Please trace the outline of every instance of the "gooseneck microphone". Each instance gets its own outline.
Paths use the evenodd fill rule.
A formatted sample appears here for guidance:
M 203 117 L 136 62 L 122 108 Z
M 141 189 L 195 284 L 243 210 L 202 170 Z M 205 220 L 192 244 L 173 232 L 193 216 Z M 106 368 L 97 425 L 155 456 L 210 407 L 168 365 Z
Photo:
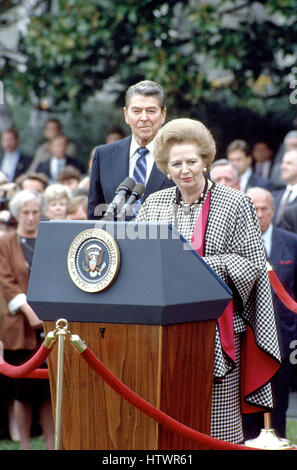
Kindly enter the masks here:
M 125 216 L 127 210 L 129 210 L 134 203 L 136 201 L 141 198 L 145 190 L 145 186 L 141 183 L 137 183 L 134 187 L 131 194 L 130 195 L 123 206 L 122 207 L 118 215 L 118 218 Z
M 109 205 L 103 218 L 104 219 L 114 219 L 115 212 L 118 210 L 125 201 L 126 196 L 131 194 L 131 193 L 135 186 L 135 182 L 133 178 L 127 177 L 118 187 L 115 193 L 117 193 L 116 194 L 113 200 Z

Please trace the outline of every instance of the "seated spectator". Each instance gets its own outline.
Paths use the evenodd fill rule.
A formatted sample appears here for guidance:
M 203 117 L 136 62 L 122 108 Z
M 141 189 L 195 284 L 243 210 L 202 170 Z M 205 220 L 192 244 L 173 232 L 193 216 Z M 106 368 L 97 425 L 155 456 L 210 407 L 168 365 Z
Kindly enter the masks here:
M 68 165 L 63 168 L 60 171 L 57 177 L 57 181 L 58 183 L 66 185 L 70 190 L 72 192 L 77 188 L 81 180 L 81 173 L 78 169 L 73 167 L 73 166 Z
M 5 183 L 0 185 L 0 210 L 8 210 L 8 206 L 9 202 L 19 190 L 19 189 L 17 184 L 12 182 L 13 183 Z
M 123 130 L 119 127 L 112 127 L 108 132 L 105 141 L 106 144 L 112 142 L 125 138 L 126 136 Z
M 238 189 L 239 189 L 239 180 L 237 168 L 227 159 L 219 159 L 214 162 L 210 172 L 210 176 L 211 180 L 217 183 Z
M 88 163 L 88 168 L 87 173 L 81 180 L 79 184 L 79 188 L 83 188 L 88 190 L 89 191 L 90 180 L 90 176 L 92 165 L 94 155 L 97 148 L 98 147 L 94 147 L 91 152 L 90 155 Z
M 274 201 L 271 193 L 262 188 L 251 188 L 247 193 L 254 205 L 259 223 L 266 255 L 267 259 L 272 266 L 284 288 L 292 299 L 297 300 L 297 236 L 285 230 L 275 227 L 272 223 L 274 208 Z M 280 368 L 277 372 L 272 381 L 272 385 L 274 390 L 274 406 L 271 412 L 272 427 L 280 438 L 286 438 L 286 414 L 288 406 L 290 381 L 290 373 L 293 369 L 290 363 L 290 354 L 292 351 L 290 347 L 291 342 L 296 339 L 297 331 L 297 315 L 287 308 L 273 290 L 272 292 L 274 311 L 276 316 L 282 357 L 282 363 Z M 243 420 L 245 433 L 245 440 L 255 438 L 259 435 L 264 423 L 263 412 L 243 416 Z
M 3 153 L 0 159 L 0 171 L 6 175 L 8 182 L 13 182 L 19 176 L 27 170 L 31 164 L 32 158 L 21 153 L 19 149 L 20 144 L 20 140 L 18 132 L 16 129 L 12 128 L 4 131 L 1 136 L 1 144 L 3 151 Z
M 273 223 L 277 226 L 282 226 L 282 221 L 283 215 L 286 209 L 293 204 L 297 204 L 297 148 L 292 150 L 285 152 L 280 166 L 281 174 L 282 179 L 286 184 L 285 188 L 274 191 L 275 213 Z
M 87 176 L 85 176 L 80 182 L 77 189 L 75 190 L 75 194 L 84 194 L 88 195 L 89 191 L 90 182 L 90 178 Z
M 2 235 L 0 246 L 0 283 L 5 301 L 5 317 L 0 338 L 4 346 L 4 360 L 13 365 L 19 365 L 29 360 L 39 347 L 41 343 L 42 323 L 27 302 L 27 293 L 33 256 L 39 221 L 41 216 L 42 197 L 38 192 L 25 190 L 17 193 L 9 203 L 9 208 L 13 216 L 17 221 L 17 227 L 15 231 Z M 53 449 L 54 429 L 49 385 L 48 381 L 40 379 L 15 379 L 6 377 L 7 400 L 14 406 L 20 439 L 20 450 L 29 449 L 33 407 L 38 406 L 40 421 L 44 435 L 47 449 Z
M 0 172 L 0 187 L 3 183 L 4 184 L 8 183 L 8 180 L 6 176 L 3 172 Z
M 284 210 L 280 227 L 289 231 L 297 234 L 297 203 L 295 203 L 290 205 Z
M 280 189 L 286 186 L 286 182 L 282 179 L 281 174 L 280 167 L 283 157 L 286 152 L 290 150 L 297 149 L 297 130 L 292 130 L 287 133 L 276 154 L 273 165 L 271 173 L 271 179 L 273 183 L 276 187 Z
M 252 150 L 253 166 L 255 173 L 267 179 L 269 179 L 271 175 L 274 154 L 273 150 L 267 141 L 261 140 L 254 143 Z
M 51 156 L 48 160 L 39 164 L 36 170 L 39 173 L 43 173 L 47 175 L 50 181 L 50 183 L 57 182 L 57 178 L 60 171 L 63 168 L 67 165 L 70 165 L 76 168 L 84 174 L 84 169 L 82 164 L 67 155 L 67 145 L 68 141 L 65 135 L 61 134 L 55 137 L 54 137 L 50 144 L 50 148 Z
M 34 190 L 40 193 L 41 194 L 43 194 L 48 184 L 48 178 L 45 174 L 32 172 L 28 172 L 20 176 L 16 181 L 21 190 L 27 189 L 30 190 Z
M 12 216 L 9 210 L 1 210 L 0 213 L 0 236 L 10 231 L 15 230 L 16 226 L 16 222 Z
M 61 124 L 59 120 L 54 118 L 49 118 L 46 122 L 44 127 L 43 134 L 45 138 L 45 142 L 38 146 L 36 150 L 31 164 L 29 170 L 35 172 L 39 164 L 46 161 L 50 159 L 51 155 L 50 148 L 50 142 L 58 135 L 62 134 L 62 128 Z M 67 156 L 72 158 L 76 158 L 77 154 L 77 150 L 75 144 L 68 141 L 67 144 Z
M 253 172 L 252 165 L 253 160 L 251 154 L 248 144 L 243 140 L 238 139 L 231 142 L 227 148 L 227 159 L 236 166 L 238 171 L 240 184 L 240 189 L 242 192 L 246 192 L 248 188 L 257 186 L 258 187 L 262 187 L 268 190 L 273 190 L 274 188 L 273 184 L 267 179 L 260 176 Z
M 48 221 L 49 220 L 61 220 L 66 219 L 67 215 L 67 209 L 68 203 L 71 198 L 71 191 L 65 186 L 61 184 L 57 183 L 51 185 L 47 187 L 43 195 L 44 207 L 44 213 Z
M 84 195 L 80 196 L 78 196 L 74 197 L 69 201 L 67 209 L 67 219 L 76 220 L 86 220 L 87 218 L 87 209 L 88 197 Z

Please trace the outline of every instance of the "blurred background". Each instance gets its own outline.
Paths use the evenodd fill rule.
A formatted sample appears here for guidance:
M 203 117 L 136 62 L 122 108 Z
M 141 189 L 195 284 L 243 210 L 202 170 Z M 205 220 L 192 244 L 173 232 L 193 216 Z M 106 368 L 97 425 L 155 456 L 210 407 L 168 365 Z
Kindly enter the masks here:
M 199 118 L 211 129 L 217 140 L 217 158 L 223 157 L 226 147 L 231 140 L 239 138 L 250 142 L 261 139 L 268 141 L 276 152 L 287 132 L 297 128 L 297 66 L 296 62 L 297 28 L 295 0 L 238 1 L 216 0 L 209 1 L 189 0 L 148 0 L 141 2 L 133 0 L 1 0 L 0 5 L 0 78 L 2 85 L 0 96 L 0 132 L 14 124 L 20 132 L 22 150 L 31 156 L 43 139 L 42 131 L 45 121 L 53 116 L 62 122 L 64 132 L 77 145 L 80 160 L 87 162 L 92 147 L 103 143 L 111 126 L 119 126 L 128 133 L 122 114 L 125 91 L 129 85 L 146 78 L 160 82 L 165 88 L 168 98 L 168 118 L 185 116 Z

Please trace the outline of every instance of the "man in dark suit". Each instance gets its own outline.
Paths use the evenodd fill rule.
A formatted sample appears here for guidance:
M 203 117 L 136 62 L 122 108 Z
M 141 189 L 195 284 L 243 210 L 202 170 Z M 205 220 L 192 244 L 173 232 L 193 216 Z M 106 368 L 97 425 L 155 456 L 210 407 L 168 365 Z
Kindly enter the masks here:
M 45 174 L 49 179 L 51 183 L 56 182 L 59 173 L 64 167 L 68 166 L 72 166 L 77 169 L 82 173 L 84 173 L 84 168 L 82 164 L 77 160 L 67 156 L 67 150 L 68 140 L 66 136 L 61 134 L 55 137 L 54 137 L 50 144 L 51 157 L 44 162 L 40 163 L 37 167 L 36 172 Z
M 255 207 L 261 230 L 263 243 L 267 256 L 269 262 L 275 271 L 282 284 L 290 296 L 295 299 L 297 298 L 297 235 L 291 233 L 287 231 L 273 226 L 272 221 L 274 209 L 274 205 L 273 198 L 270 192 L 262 188 L 252 188 L 247 191 L 247 195 L 250 196 Z M 290 347 L 291 342 L 297 338 L 297 319 L 296 314 L 290 311 L 281 301 L 273 291 L 272 293 L 279 335 L 280 344 L 282 356 L 282 364 L 273 381 L 275 400 L 274 408 L 271 414 L 272 421 L 272 425 L 279 437 L 285 437 L 286 419 L 286 413 L 288 406 L 290 379 L 290 354 L 292 351 Z M 249 439 L 257 437 L 264 426 L 264 420 L 262 412 L 254 416 L 244 416 L 245 439 Z
M 126 177 L 130 176 L 138 182 L 134 172 L 140 158 L 138 148 L 146 148 L 145 163 L 145 176 L 144 183 L 146 188 L 143 196 L 143 200 L 150 194 L 174 185 L 174 183 L 158 170 L 153 158 L 153 141 L 158 131 L 165 121 L 166 115 L 165 95 L 163 89 L 159 84 L 149 81 L 143 81 L 129 88 L 126 93 L 124 113 L 126 123 L 130 126 L 132 135 L 124 139 L 101 146 L 97 148 L 93 158 L 88 201 L 88 219 L 99 219 L 103 214 L 103 207 L 111 202 L 119 185 Z
M 211 168 L 210 175 L 211 180 L 217 183 L 227 186 L 232 187 L 239 190 L 239 177 L 238 172 L 236 166 L 232 164 L 229 160 L 225 159 L 218 159 L 213 163 Z
M 273 222 L 276 226 L 282 226 L 282 220 L 285 210 L 293 204 L 297 203 L 297 149 L 293 149 L 284 153 L 282 161 L 280 166 L 281 172 L 281 176 L 283 180 L 286 184 L 285 188 L 273 192 L 274 197 L 275 211 Z
M 240 191 L 246 192 L 248 188 L 253 187 L 262 187 L 266 189 L 271 190 L 275 189 L 274 186 L 270 180 L 259 175 L 253 171 L 252 166 L 253 161 L 249 147 L 247 143 L 244 140 L 238 139 L 231 142 L 227 148 L 226 152 L 228 160 L 236 166 L 238 171 L 240 183 Z
M 0 169 L 6 176 L 8 181 L 11 182 L 15 181 L 20 175 L 26 172 L 29 167 L 31 163 L 32 158 L 22 154 L 19 150 L 19 146 L 20 142 L 19 135 L 16 129 L 12 128 L 4 131 L 1 136 L 1 144 L 3 151 L 3 153 L 0 159 Z
M 297 203 L 295 202 L 296 203 L 292 204 L 286 208 L 283 214 L 281 223 L 280 227 L 284 229 L 297 234 Z
M 269 179 L 271 175 L 274 154 L 273 150 L 267 141 L 263 140 L 259 140 L 254 142 L 252 150 L 253 165 L 253 169 L 255 173 L 267 179 Z

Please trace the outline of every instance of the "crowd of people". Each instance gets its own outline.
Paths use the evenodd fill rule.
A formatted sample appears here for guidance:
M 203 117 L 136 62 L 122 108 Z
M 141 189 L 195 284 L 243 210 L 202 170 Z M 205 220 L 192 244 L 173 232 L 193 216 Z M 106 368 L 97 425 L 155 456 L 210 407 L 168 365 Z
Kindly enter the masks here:
M 25 362 L 36 352 L 43 338 L 43 326 L 27 302 L 26 297 L 39 221 L 62 220 L 85 220 L 87 216 L 88 190 L 90 177 L 89 172 L 92 159 L 92 153 L 86 166 L 77 159 L 77 147 L 63 134 L 60 122 L 53 118 L 46 122 L 44 128 L 44 141 L 36 150 L 32 159 L 19 151 L 21 144 L 18 131 L 14 128 L 5 130 L 1 136 L 0 182 L 0 338 L 4 360 L 11 365 L 17 365 Z M 40 432 L 44 435 L 46 448 L 52 450 L 54 443 L 53 417 L 48 380 L 13 379 L 0 376 L 0 438 L 5 436 L 20 442 L 20 450 L 30 449 L 30 435 Z M 122 137 L 120 128 L 112 128 L 106 138 L 107 142 Z
M 296 387 L 296 372 L 290 363 L 290 342 L 297 338 L 296 316 L 281 303 L 270 287 L 266 262 L 270 262 L 290 295 L 297 299 L 297 130 L 290 131 L 275 153 L 266 139 L 247 142 L 239 138 L 229 143 L 224 155 L 216 155 L 216 144 L 210 131 L 198 120 L 181 118 L 166 122 L 166 98 L 163 88 L 155 82 L 143 81 L 127 89 L 124 111 L 125 120 L 132 132 L 127 138 L 120 129 L 112 129 L 103 145 L 98 145 L 91 153 L 89 162 L 85 165 L 79 160 L 77 148 L 65 135 L 57 119 L 49 119 L 44 126 L 44 141 L 31 159 L 21 153 L 18 132 L 9 128 L 1 135 L 0 184 L 1 204 L 0 217 L 0 283 L 1 289 L 0 336 L 6 361 L 17 365 L 32 355 L 40 343 L 42 324 L 25 300 L 39 221 L 61 219 L 92 220 L 99 219 L 97 208 L 112 201 L 117 187 L 128 175 L 146 186 L 143 198 L 135 210 L 136 220 L 172 223 L 233 292 L 232 310 L 224 313 L 226 322 L 218 322 L 215 343 L 215 358 L 211 428 L 211 436 L 231 442 L 241 443 L 258 435 L 264 424 L 263 412 L 271 409 L 273 426 L 281 438 L 286 436 L 286 415 L 290 388 Z M 51 419 L 49 391 L 45 383 L 10 380 L 0 377 L 2 409 L 7 410 L 10 438 L 19 439 L 23 449 L 28 448 L 34 410 L 32 399 L 37 390 L 39 400 L 34 399 L 34 406 L 38 406 L 40 421 L 48 449 L 52 448 L 53 425 Z M 253 388 L 245 395 L 240 384 L 246 368 L 245 384 L 254 383 Z M 257 362 L 265 364 L 265 373 L 262 377 Z M 247 365 L 252 350 L 255 366 Z M 233 337 L 226 352 L 223 346 Z

